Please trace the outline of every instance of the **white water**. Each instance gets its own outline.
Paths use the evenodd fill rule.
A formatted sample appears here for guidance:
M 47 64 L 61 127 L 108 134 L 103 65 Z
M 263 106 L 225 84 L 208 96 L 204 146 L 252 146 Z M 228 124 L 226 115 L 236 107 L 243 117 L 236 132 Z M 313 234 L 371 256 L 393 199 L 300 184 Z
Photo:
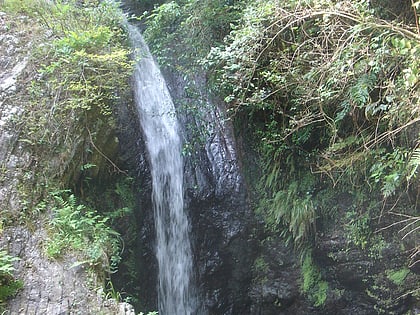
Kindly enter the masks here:
M 191 285 L 192 261 L 191 247 L 189 237 L 189 226 L 188 219 L 184 211 L 183 196 L 183 164 L 181 152 L 181 143 L 178 130 L 178 124 L 173 103 L 165 82 L 158 67 L 154 61 L 141 35 L 135 28 L 131 27 L 130 31 L 133 44 L 138 50 L 138 60 L 135 72 L 135 99 L 150 159 L 152 179 L 156 237 L 156 253 L 159 270 L 159 286 L 158 290 L 159 310 L 159 315 L 180 315 L 193 314 L 195 307 L 195 298 L 193 297 Z

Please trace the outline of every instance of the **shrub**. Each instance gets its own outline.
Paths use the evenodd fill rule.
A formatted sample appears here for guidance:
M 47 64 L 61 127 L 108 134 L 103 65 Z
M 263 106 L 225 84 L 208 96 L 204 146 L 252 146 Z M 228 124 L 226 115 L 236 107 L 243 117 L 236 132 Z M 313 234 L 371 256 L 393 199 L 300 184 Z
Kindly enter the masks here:
M 21 140 L 43 154 L 50 153 L 57 156 L 57 152 L 67 158 L 72 158 L 75 150 L 75 146 L 80 145 L 76 136 L 69 138 L 70 134 L 81 134 L 85 139 L 95 140 L 95 128 L 101 124 L 114 125 L 111 113 L 119 98 L 129 87 L 129 78 L 132 72 L 132 64 L 126 30 L 123 24 L 125 17 L 115 1 L 84 1 L 82 5 L 79 1 L 5 0 L 5 8 L 10 12 L 21 12 L 31 17 L 31 22 L 48 34 L 48 39 L 38 45 L 32 52 L 31 61 L 32 77 L 37 78 L 27 85 L 28 101 L 25 94 L 25 110 L 16 127 L 21 130 Z M 69 161 L 61 161 L 64 169 Z M 57 173 L 56 169 L 51 178 Z
M 415 28 L 398 22 L 378 19 L 367 2 L 338 1 L 272 1 L 249 1 L 240 21 L 225 39 L 224 44 L 212 49 L 206 60 L 214 90 L 222 93 L 229 108 L 228 112 L 241 131 L 246 128 L 250 135 L 253 148 L 259 155 L 263 172 L 259 188 L 263 195 L 260 207 L 265 208 L 269 222 L 276 222 L 284 227 L 290 237 L 300 242 L 310 229 L 314 218 L 323 218 L 324 214 L 316 193 L 326 188 L 347 191 L 381 192 L 384 200 L 402 192 L 413 183 L 411 174 L 417 174 L 416 151 L 418 147 L 416 126 L 420 120 L 419 91 L 418 87 L 419 77 L 420 44 Z M 310 189 L 299 189 L 293 194 L 288 185 L 305 182 L 309 176 L 315 177 Z M 292 199 L 294 204 L 284 201 Z M 299 222 L 305 223 L 299 228 Z

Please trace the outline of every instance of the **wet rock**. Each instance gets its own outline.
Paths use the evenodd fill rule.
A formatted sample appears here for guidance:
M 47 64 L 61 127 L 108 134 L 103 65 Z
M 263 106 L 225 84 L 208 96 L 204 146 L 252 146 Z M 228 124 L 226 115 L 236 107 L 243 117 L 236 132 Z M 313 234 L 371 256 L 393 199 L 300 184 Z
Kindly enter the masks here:
M 302 296 L 300 288 L 300 270 L 299 259 L 294 254 L 291 248 L 287 247 L 282 240 L 276 237 L 271 237 L 264 241 L 264 245 L 260 247 L 260 251 L 259 255 L 253 263 L 253 268 L 252 270 L 254 278 L 249 292 L 251 303 L 250 314 L 262 314 L 266 315 L 285 314 L 306 314 L 308 307 L 305 303 L 305 298 Z
M 250 235 L 253 224 L 252 215 L 246 197 L 246 189 L 240 168 L 232 125 L 228 120 L 224 119 L 223 105 L 216 100 L 212 100 L 205 96 L 203 86 L 205 80 L 197 75 L 196 80 L 196 88 L 202 88 L 201 92 L 204 97 L 200 106 L 192 112 L 183 110 L 182 104 L 197 103 L 198 99 L 190 99 L 184 88 L 187 83 L 184 79 L 174 73 L 167 73 L 166 76 L 171 93 L 178 108 L 181 123 L 184 127 L 183 134 L 184 142 L 188 149 L 185 155 L 185 180 L 187 204 L 191 225 L 191 231 L 196 272 L 196 281 L 199 285 L 200 299 L 203 309 L 210 314 L 249 314 L 250 301 L 248 292 L 251 281 L 251 269 L 254 258 L 255 242 Z
M 402 243 L 401 239 L 393 237 L 393 231 L 387 231 L 384 235 L 386 241 L 376 244 L 372 243 L 368 248 L 363 249 L 352 244 L 346 239 L 344 229 L 333 229 L 330 233 L 321 234 L 314 252 L 314 258 L 323 271 L 323 277 L 329 284 L 330 296 L 324 307 L 328 314 L 380 314 L 411 314 L 410 309 L 416 305 L 411 288 L 416 287 L 420 277 L 413 272 L 408 271 L 408 258 L 405 251 L 401 250 Z M 407 269 L 407 274 L 403 282 L 397 285 L 390 280 L 390 274 Z

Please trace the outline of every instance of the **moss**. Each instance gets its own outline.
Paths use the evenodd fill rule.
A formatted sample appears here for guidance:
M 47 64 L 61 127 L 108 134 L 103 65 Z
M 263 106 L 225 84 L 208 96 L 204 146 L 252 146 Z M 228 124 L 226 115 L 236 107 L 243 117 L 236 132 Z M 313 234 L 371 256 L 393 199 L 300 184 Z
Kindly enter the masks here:
M 302 266 L 302 275 L 303 279 L 302 290 L 308 297 L 311 302 L 317 307 L 324 305 L 327 298 L 328 288 L 328 283 L 322 279 L 321 273 L 318 267 L 314 263 L 311 254 L 307 254 L 303 261 Z
M 268 263 L 266 261 L 264 256 L 259 256 L 259 257 L 255 259 L 253 266 L 253 270 L 255 274 L 254 278 L 254 282 L 257 283 L 263 284 L 267 282 L 268 280 L 267 274 L 268 274 L 270 268 Z

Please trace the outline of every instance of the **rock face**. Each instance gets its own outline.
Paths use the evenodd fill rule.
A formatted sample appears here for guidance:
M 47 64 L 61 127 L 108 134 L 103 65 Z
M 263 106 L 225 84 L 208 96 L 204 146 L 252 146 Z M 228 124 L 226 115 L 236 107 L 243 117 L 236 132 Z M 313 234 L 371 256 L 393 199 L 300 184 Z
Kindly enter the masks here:
M 324 279 L 329 283 L 330 291 L 329 297 L 324 308 L 326 314 L 418 314 L 419 302 L 415 297 L 414 291 L 418 286 L 420 278 L 414 266 L 410 267 L 410 260 L 405 249 L 412 248 L 412 240 L 401 240 L 397 229 L 390 228 L 381 233 L 376 234 L 365 248 L 349 243 L 345 229 L 330 228 L 329 232 L 320 234 L 314 254 L 317 264 L 322 267 Z M 395 222 L 395 218 L 391 218 L 385 215 L 381 222 L 372 225 L 371 230 L 376 231 Z
M 155 235 L 152 202 L 152 189 L 150 169 L 148 164 L 146 148 L 139 124 L 138 114 L 136 110 L 133 102 L 127 102 L 122 106 L 118 106 L 116 113 L 119 127 L 118 130 L 119 146 L 120 150 L 119 159 L 119 164 L 123 165 L 123 168 L 129 170 L 130 175 L 135 179 L 136 194 L 135 207 L 133 215 L 125 225 L 118 228 L 126 244 L 127 248 L 123 254 L 123 262 L 113 280 L 122 292 L 127 292 L 139 299 L 135 306 L 141 310 L 157 310 L 157 264 L 155 256 Z
M 231 124 L 226 120 L 222 109 L 216 105 L 218 101 L 212 100 L 212 106 L 208 98 L 204 97 L 206 103 L 192 109 L 187 106 L 196 104 L 199 100 L 189 97 L 183 88 L 187 85 L 182 79 L 172 74 L 167 74 L 169 88 L 177 106 L 181 123 L 184 127 L 185 169 L 185 181 L 187 205 L 192 227 L 191 231 L 196 270 L 196 281 L 199 285 L 200 297 L 203 309 L 210 314 L 247 314 L 249 310 L 249 300 L 247 293 L 251 279 L 251 270 L 253 259 L 254 242 L 251 237 L 252 217 L 246 197 L 246 192 L 244 181 L 242 177 Z M 197 85 L 203 82 L 202 78 L 196 78 Z
M 27 64 L 27 60 L 30 49 L 31 43 L 27 37 L 20 35 L 16 32 L 10 32 L 7 23 L 10 22 L 7 16 L 4 12 L 0 12 L 0 67 L 1 71 L 0 78 L 0 160 L 2 171 L 0 177 L 0 204 L 3 209 L 10 209 L 17 210 L 18 205 L 17 190 L 18 181 L 17 176 L 13 174 L 18 169 L 29 163 L 29 156 L 22 151 L 22 146 L 17 142 L 18 138 L 18 134 L 13 128 L 13 120 L 21 116 L 23 109 L 19 103 L 12 103 L 10 99 L 19 87 L 17 80 L 23 73 Z
M 340 219 L 323 227 L 326 230 L 317 232 L 316 244 L 312 253 L 315 265 L 319 268 L 322 279 L 326 281 L 328 285 L 326 301 L 320 306 L 316 308 L 302 291 L 303 279 L 300 260 L 293 249 L 283 245 L 282 239 L 275 235 L 261 237 L 263 241 L 260 250 L 259 256 L 255 263 L 253 283 L 249 292 L 252 302 L 250 314 L 262 314 L 266 315 L 285 314 L 314 314 L 318 315 L 353 314 L 367 315 L 372 314 L 418 314 L 419 304 L 414 292 L 418 286 L 420 277 L 414 267 L 409 268 L 410 260 L 404 248 L 412 248 L 412 240 L 402 241 L 396 230 L 389 229 L 380 234 L 375 234 L 367 246 L 362 248 L 349 242 L 348 232 Z M 374 231 L 389 225 L 393 222 L 390 218 L 384 218 L 380 225 L 375 225 L 370 228 Z M 346 216 L 341 212 L 341 218 Z
M 382 233 L 383 239 L 378 238 L 365 249 L 350 243 L 342 221 L 333 222 L 318 231 L 313 251 L 313 262 L 319 267 L 322 279 L 328 283 L 327 298 L 323 306 L 315 307 L 302 290 L 301 259 L 294 249 L 287 246 L 277 234 L 266 235 L 263 227 L 254 216 L 250 207 L 232 126 L 224 116 L 223 106 L 206 95 L 203 78 L 196 76 L 196 88 L 200 96 L 196 98 L 187 88 L 187 83 L 177 74 L 167 72 L 166 77 L 183 126 L 186 205 L 191 224 L 191 233 L 194 256 L 195 274 L 202 314 L 226 315 L 337 314 L 396 314 L 418 314 L 420 307 L 414 291 L 419 283 L 419 266 L 411 266 L 406 251 L 413 247 L 411 239 L 401 243 L 398 231 L 390 229 Z M 79 257 L 69 255 L 60 260 L 48 260 L 43 249 L 48 236 L 45 227 L 48 215 L 43 213 L 28 225 L 26 211 L 36 205 L 27 203 L 35 200 L 29 193 L 40 185 L 39 159 L 20 138 L 13 123 L 25 113 L 24 100 L 13 97 L 29 82 L 31 64 L 27 54 L 33 42 L 31 37 L 19 32 L 11 32 L 6 25 L 11 25 L 5 14 L 0 13 L 0 142 L 0 203 L 2 219 L 15 222 L 1 232 L 0 248 L 21 259 L 15 265 L 17 278 L 23 280 L 24 287 L 8 305 L 9 314 L 134 314 L 133 309 L 127 304 L 105 299 L 98 288 L 102 286 L 101 279 L 90 276 L 82 266 L 76 266 Z M 120 230 L 128 245 L 120 268 L 127 276 L 113 279 L 122 291 L 139 292 L 142 309 L 157 309 L 156 278 L 157 270 L 154 252 L 154 226 L 151 199 L 151 182 L 146 150 L 134 108 L 121 104 L 118 109 L 119 130 L 103 126 L 99 133 L 104 137 L 95 140 L 97 146 L 106 148 L 105 156 L 116 157 L 118 135 L 120 152 L 118 165 L 123 165 L 136 180 L 136 185 L 141 188 L 137 195 L 135 214 L 121 223 Z M 76 169 L 80 169 L 79 153 L 85 151 L 88 140 L 79 133 L 70 154 L 64 161 L 60 156 L 50 156 L 50 171 L 58 170 L 66 164 L 67 180 L 83 191 Z M 395 222 L 390 220 L 370 229 L 376 230 Z M 97 165 L 105 165 L 98 154 L 93 159 Z M 342 204 L 342 218 L 349 205 Z
M 388 229 L 379 234 L 373 233 L 366 249 L 351 243 L 346 225 L 342 218 L 346 218 L 346 211 L 350 208 L 349 199 L 337 194 L 337 203 L 341 209 L 337 221 L 323 222 L 316 235 L 313 252 L 314 268 L 319 269 L 322 281 L 327 282 L 326 301 L 317 308 L 308 296 L 314 292 L 304 293 L 302 288 L 303 278 L 301 258 L 296 250 L 286 245 L 278 234 L 264 235 L 264 226 L 251 214 L 245 184 L 241 174 L 240 162 L 231 125 L 224 118 L 222 107 L 214 106 L 218 101 L 212 100 L 213 105 L 202 103 L 191 111 L 191 104 L 198 104 L 198 100 L 187 96 L 184 81 L 172 73 L 167 73 L 171 92 L 178 106 L 179 116 L 184 126 L 186 171 L 186 194 L 192 227 L 192 232 L 197 271 L 196 279 L 200 286 L 204 310 L 210 314 L 259 314 L 263 315 L 298 314 L 417 314 L 418 302 L 413 294 L 419 280 L 418 270 L 408 268 L 409 261 L 407 252 L 401 247 L 413 248 L 414 240 L 402 242 L 397 230 Z M 376 231 L 396 221 L 384 219 L 378 226 L 373 219 L 369 230 Z M 392 281 L 392 274 L 404 275 L 404 281 L 398 284 Z M 210 102 L 201 89 L 201 101 Z M 203 79 L 196 78 L 197 86 L 203 86 Z
M 250 236 L 250 217 L 249 208 L 246 202 L 243 183 L 240 174 L 233 141 L 224 130 L 217 130 L 206 145 L 205 150 L 199 157 L 200 162 L 196 166 L 194 161 L 189 160 L 187 172 L 189 208 L 191 218 L 198 278 L 204 298 L 205 308 L 212 314 L 245 314 L 249 303 L 246 297 L 246 292 L 250 282 L 250 269 L 252 265 L 252 255 L 253 243 Z
M 249 236 L 252 222 L 250 210 L 246 200 L 246 192 L 239 165 L 231 125 L 225 121 L 221 110 L 213 106 L 209 106 L 192 113 L 184 110 L 183 103 L 196 101 L 188 98 L 184 92 L 185 83 L 177 75 L 167 74 L 166 78 L 183 126 L 184 150 L 184 173 L 186 206 L 190 220 L 195 272 L 195 281 L 198 285 L 200 307 L 202 314 L 247 314 L 249 307 L 248 289 L 251 281 L 251 274 L 253 242 Z M 151 197 L 150 173 L 147 161 L 147 155 L 135 111 L 131 108 L 121 108 L 119 114 L 121 125 L 131 127 L 121 129 L 120 144 L 123 151 L 122 156 L 129 168 L 133 170 L 142 188 L 138 198 L 137 222 L 138 226 L 137 242 L 131 250 L 137 253 L 135 260 L 137 265 L 136 272 L 142 309 L 152 310 L 157 308 L 156 276 L 157 272 L 154 250 L 154 227 Z M 209 124 L 215 127 L 208 128 Z
M 287 247 L 282 240 L 276 237 L 271 237 L 264 240 L 263 245 L 260 247 L 259 256 L 254 263 L 253 274 L 254 278 L 249 291 L 249 295 L 251 300 L 250 314 L 278 315 L 297 314 L 317 314 L 316 310 L 311 306 L 301 292 L 301 284 L 300 261 L 291 248 Z
M 110 314 L 135 315 L 133 308 L 126 305 L 120 305 L 112 300 L 105 300 L 101 289 L 102 283 L 92 275 L 89 276 L 83 266 L 72 267 L 78 261 L 78 257 L 68 256 L 58 261 L 47 259 L 42 246 L 47 238 L 46 232 L 42 227 L 44 222 L 34 222 L 36 227 L 35 231 L 31 231 L 24 227 L 9 228 L 4 231 L 0 245 L 2 249 L 7 249 L 9 253 L 20 258 L 15 267 L 19 279 L 23 281 L 23 288 L 12 301 L 10 301 L 7 314 L 47 314 L 51 315 L 68 314 Z
M 65 174 L 61 170 L 65 164 L 68 178 L 63 178 L 63 182 L 71 180 L 78 181 L 74 170 L 80 171 L 81 158 L 78 152 L 83 151 L 88 140 L 82 130 L 72 136 L 77 138 L 72 149 L 73 154 L 64 159 L 58 154 L 48 156 L 47 152 L 36 152 L 28 141 L 21 133 L 21 128 L 31 111 L 26 90 L 31 80 L 35 80 L 36 68 L 30 57 L 31 49 L 47 39 L 50 34 L 45 34 L 26 16 L 13 18 L 0 11 L 0 209 L 1 213 L 0 236 L 0 249 L 5 250 L 11 255 L 20 258 L 14 265 L 15 269 L 14 276 L 23 282 L 23 288 L 8 303 L 5 314 L 47 314 L 51 315 L 66 314 L 134 314 L 132 307 L 123 303 L 119 304 L 113 300 L 106 300 L 104 293 L 99 289 L 103 287 L 103 280 L 92 274 L 88 274 L 82 266 L 74 267 L 75 262 L 81 259 L 70 253 L 60 260 L 47 259 L 45 252 L 45 244 L 48 238 L 46 227 L 49 219 L 48 209 L 36 207 L 41 200 L 47 177 Z M 107 130 L 103 139 L 97 142 L 97 146 L 106 146 L 109 150 L 108 154 L 115 154 L 116 147 L 112 128 L 104 126 Z M 101 163 L 99 156 L 96 162 Z

